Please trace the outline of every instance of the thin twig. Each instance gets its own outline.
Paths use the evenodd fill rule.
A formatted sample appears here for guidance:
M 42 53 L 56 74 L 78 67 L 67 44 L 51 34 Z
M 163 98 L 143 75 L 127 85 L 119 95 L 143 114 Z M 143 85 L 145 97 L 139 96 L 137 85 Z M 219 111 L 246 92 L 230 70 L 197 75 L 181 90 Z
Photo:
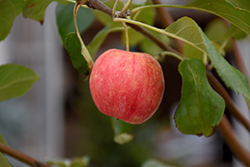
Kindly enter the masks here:
M 168 11 L 169 10 L 167 10 L 164 8 L 155 8 L 156 11 L 162 24 L 163 24 L 164 28 L 168 27 L 168 26 L 174 22 L 173 18 L 172 17 Z M 183 46 L 183 42 L 177 39 L 173 38 L 173 41 L 176 48 L 179 52 L 182 52 Z M 152 3 L 157 5 L 158 4 L 162 4 L 158 1 L 160 0 L 152 0 Z
M 47 165 L 32 158 L 25 154 L 11 148 L 7 146 L 0 143 L 0 152 L 3 152 L 1 153 L 6 154 L 26 164 L 34 167 L 49 167 L 49 165 Z
M 98 0 L 89 0 L 89 1 L 86 5 L 91 8 L 99 10 L 111 16 L 112 18 L 112 9 L 111 9 L 107 6 Z
M 237 138 L 233 131 L 233 129 L 226 116 L 224 114 L 221 121 L 221 122 L 218 127 L 220 131 L 228 145 L 234 153 L 239 160 L 248 167 L 250 167 L 250 156 L 247 150 L 239 143 Z
M 141 33 L 147 37 L 155 43 L 164 50 L 167 51 L 171 51 L 181 56 L 181 54 L 179 52 L 167 45 L 158 38 L 153 34 L 151 32 L 140 26 L 131 24 L 126 24 L 137 31 Z M 98 0 L 89 0 L 88 4 L 87 5 L 92 8 L 95 9 L 97 9 L 104 12 L 112 17 L 112 9 L 111 9 L 104 4 Z
M 247 119 L 243 116 L 237 108 L 230 96 L 224 88 L 220 83 L 213 75 L 210 71 L 207 71 L 207 76 L 210 83 L 217 92 L 222 96 L 225 101 L 228 108 L 237 120 L 242 123 L 245 128 L 250 132 L 250 124 Z

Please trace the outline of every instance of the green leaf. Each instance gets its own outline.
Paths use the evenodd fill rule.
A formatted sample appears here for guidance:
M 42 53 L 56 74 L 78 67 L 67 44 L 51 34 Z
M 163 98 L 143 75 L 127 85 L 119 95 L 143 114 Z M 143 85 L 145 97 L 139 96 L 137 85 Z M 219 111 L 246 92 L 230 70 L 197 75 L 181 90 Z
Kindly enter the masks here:
M 228 29 L 225 34 L 225 38 L 229 38 L 231 37 L 237 40 L 239 40 L 244 38 L 248 35 L 247 34 L 237 27 L 232 24 L 231 24 L 229 28 Z
M 99 31 L 88 45 L 87 48 L 90 54 L 90 56 L 91 54 L 93 58 L 94 57 L 96 53 L 106 38 L 109 33 L 110 33 L 109 29 L 109 25 L 110 24 L 106 25 L 103 29 Z
M 0 151 L 0 160 L 1 164 L 0 162 L 0 167 L 13 167 L 10 163 Z
M 73 65 L 78 71 L 80 74 L 87 75 L 89 74 L 90 70 L 87 64 L 87 61 L 86 61 L 81 53 L 82 49 L 80 41 L 76 33 L 71 33 L 67 35 L 65 42 L 65 47 L 68 52 L 70 55 L 71 60 Z
M 203 34 L 205 42 L 209 55 L 210 58 L 217 72 L 222 79 L 228 87 L 232 88 L 234 90 L 238 93 L 241 93 L 245 98 L 249 107 L 250 107 L 250 94 L 249 83 L 247 77 L 237 69 L 228 63 L 219 53 L 209 39 Z
M 0 160 L 1 164 L 0 162 L 0 167 L 13 167 L 10 163 L 0 151 Z M 1 134 L 0 137 L 0 143 L 7 146 L 7 143 L 5 141 L 3 136 Z
M 144 52 L 149 54 L 153 56 L 155 56 L 159 53 L 163 51 L 162 48 L 161 48 L 154 42 L 147 38 L 145 38 L 141 43 L 140 45 L 140 49 Z M 152 31 L 148 30 L 156 36 L 163 42 L 168 45 L 170 44 L 170 39 L 165 35 L 158 33 L 154 31 Z
M 206 26 L 204 30 L 205 33 L 210 40 L 215 41 L 221 44 L 223 43 L 224 39 L 225 32 L 227 31 L 227 28 L 224 22 L 222 21 L 224 20 L 219 19 L 215 19 L 211 21 L 206 25 Z
M 241 8 L 246 9 L 250 11 L 250 1 L 248 0 L 230 0 L 233 4 Z
M 204 53 L 198 49 L 187 43 L 184 43 L 183 51 L 182 51 L 184 56 L 187 58 L 196 58 L 202 60 L 203 60 L 204 55 L 203 57 L 203 55 Z
M 166 28 L 165 30 L 171 37 L 179 39 L 197 48 L 203 52 L 207 53 L 207 50 L 205 44 L 204 46 L 204 41 L 203 36 L 201 32 L 202 31 L 199 26 L 195 23 L 195 21 L 190 18 L 186 17 L 183 17 L 179 19 Z
M 194 0 L 193 2 L 181 7 L 187 8 L 200 10 L 212 13 L 225 19 L 232 23 L 236 26 L 244 31 L 248 34 L 250 35 L 250 12 L 247 10 L 240 8 L 239 8 L 227 0 Z
M 227 27 L 222 19 L 215 19 L 213 20 L 207 24 L 204 30 L 205 33 L 210 40 L 219 44 L 219 45 L 223 44 L 224 41 L 229 39 L 225 38 L 225 35 L 228 28 Z M 231 41 L 229 41 L 225 47 L 224 49 L 227 50 L 231 50 Z
M 110 28 L 110 24 L 107 24 L 103 29 L 99 31 L 88 45 L 87 48 L 91 56 L 94 57 L 100 47 L 105 40 L 107 36 L 109 33 L 122 31 L 124 30 L 123 27 L 116 27 Z
M 35 82 L 39 80 L 39 76 L 32 70 L 26 67 L 20 65 L 12 64 L 8 64 L 0 66 L 0 101 L 6 100 L 15 97 L 20 96 L 24 94 L 31 88 L 34 83 Z
M 11 28 L 16 17 L 20 14 L 21 14 L 23 5 L 25 1 L 23 0 L 1 0 L 0 3 L 0 24 L 1 22 L 0 31 L 0 41 L 6 38 L 6 37 L 10 32 Z
M 39 21 L 42 23 L 44 18 L 45 11 L 47 7 L 50 3 L 54 1 L 55 0 L 26 0 L 26 1 L 23 7 L 23 17 L 25 18 L 29 18 L 34 20 Z
M 143 163 L 141 167 L 174 167 L 172 166 L 171 166 L 159 161 L 159 160 L 154 159 L 151 159 L 147 160 Z
M 3 136 L 1 134 L 0 136 L 0 143 L 6 145 L 7 147 L 7 143 L 5 141 Z M 1 161 L 0 160 L 0 162 L 1 162 Z
M 66 162 L 56 161 L 48 161 L 47 163 L 50 165 L 56 165 L 58 167 L 66 167 L 69 165 L 66 165 Z
M 225 107 L 225 103 L 222 97 L 215 92 L 211 87 L 206 77 L 206 70 L 205 66 L 202 61 L 194 58 L 190 58 L 192 59 L 187 59 L 183 61 L 179 64 L 179 71 L 181 75 L 182 79 L 182 95 L 180 103 L 176 111 L 175 116 L 175 120 L 177 128 L 184 134 L 195 134 L 200 135 L 202 134 L 208 137 L 213 134 L 214 129 L 220 122 L 222 118 L 224 111 Z
M 89 164 L 90 159 L 89 156 L 84 156 L 80 158 L 77 158 L 79 157 L 72 159 L 56 160 L 50 161 L 52 160 L 46 162 L 50 165 L 55 165 L 59 167 L 87 167 Z
M 89 161 L 90 161 L 89 157 L 85 156 L 81 158 L 76 158 L 73 160 L 72 161 L 69 167 L 87 167 L 89 165 Z
M 238 70 L 229 64 L 220 54 L 212 43 L 196 23 L 192 19 L 187 17 L 183 17 L 175 22 L 165 29 L 166 32 L 169 33 L 169 36 L 179 39 L 195 47 L 200 50 L 204 53 L 208 55 L 214 66 L 219 75 L 226 84 L 227 86 L 231 88 L 237 92 L 242 94 L 245 98 L 248 104 L 249 107 L 250 105 L 250 90 L 248 85 L 249 85 L 247 77 Z
M 133 125 L 125 122 L 116 118 L 111 118 L 112 122 L 112 124 L 114 132 L 114 141 L 119 144 L 124 144 L 130 142 L 134 137 L 134 136 L 128 133 L 131 129 Z
M 70 3 L 67 5 L 58 4 L 56 8 L 56 21 L 58 29 L 58 31 L 63 42 L 64 41 L 65 41 L 66 36 L 71 32 L 74 32 L 75 30 L 74 22 L 73 17 L 73 12 L 74 4 L 72 3 Z M 80 33 L 82 33 L 90 27 L 93 22 L 95 18 L 93 13 L 91 9 L 83 8 L 83 7 L 79 9 L 77 17 L 77 22 L 78 28 Z

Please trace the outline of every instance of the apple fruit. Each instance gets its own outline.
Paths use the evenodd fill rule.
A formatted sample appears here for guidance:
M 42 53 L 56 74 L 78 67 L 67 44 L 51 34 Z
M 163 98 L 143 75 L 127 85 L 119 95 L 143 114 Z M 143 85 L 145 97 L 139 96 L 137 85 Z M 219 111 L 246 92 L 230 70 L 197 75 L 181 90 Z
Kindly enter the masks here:
M 161 103 L 164 92 L 165 85 L 163 72 L 161 67 L 157 60 L 149 54 L 137 52 L 132 52 L 116 49 L 110 49 L 99 56 L 95 62 L 91 72 L 89 84 L 90 86 L 90 90 L 93 100 L 100 112 L 109 116 L 117 118 L 131 124 L 141 124 L 150 118 L 156 111 Z

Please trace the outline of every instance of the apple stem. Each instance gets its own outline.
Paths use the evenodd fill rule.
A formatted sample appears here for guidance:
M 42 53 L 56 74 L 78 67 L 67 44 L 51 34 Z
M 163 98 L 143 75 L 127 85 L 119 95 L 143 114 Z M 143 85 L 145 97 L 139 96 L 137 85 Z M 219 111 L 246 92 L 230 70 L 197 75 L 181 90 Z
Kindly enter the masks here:
M 129 41 L 128 28 L 126 24 L 127 23 L 122 22 L 122 23 L 124 27 L 125 34 L 126 40 L 126 51 L 129 51 Z

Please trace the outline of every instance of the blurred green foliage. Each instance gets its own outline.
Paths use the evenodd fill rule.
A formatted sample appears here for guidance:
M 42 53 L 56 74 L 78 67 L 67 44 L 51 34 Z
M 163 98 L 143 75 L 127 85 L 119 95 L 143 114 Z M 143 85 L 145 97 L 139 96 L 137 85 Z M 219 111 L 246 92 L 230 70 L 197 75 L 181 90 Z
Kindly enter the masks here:
M 134 126 L 131 131 L 132 134 L 135 134 L 135 138 L 130 142 L 126 144 L 122 145 L 115 143 L 113 139 L 114 135 L 112 128 L 111 117 L 102 114 L 95 106 L 90 94 L 88 82 L 81 78 L 79 78 L 77 86 L 77 95 L 71 105 L 70 111 L 72 116 L 72 111 L 76 117 L 77 125 L 79 129 L 75 129 L 77 133 L 81 133 L 77 139 L 75 137 L 74 141 L 67 144 L 68 157 L 72 157 L 86 155 L 90 156 L 90 167 L 131 167 L 136 167 L 141 166 L 143 162 L 152 156 L 153 139 L 158 130 L 160 126 L 162 127 L 159 122 L 154 121 L 155 116 L 145 123 L 139 126 Z M 68 136 L 69 139 L 72 136 Z

